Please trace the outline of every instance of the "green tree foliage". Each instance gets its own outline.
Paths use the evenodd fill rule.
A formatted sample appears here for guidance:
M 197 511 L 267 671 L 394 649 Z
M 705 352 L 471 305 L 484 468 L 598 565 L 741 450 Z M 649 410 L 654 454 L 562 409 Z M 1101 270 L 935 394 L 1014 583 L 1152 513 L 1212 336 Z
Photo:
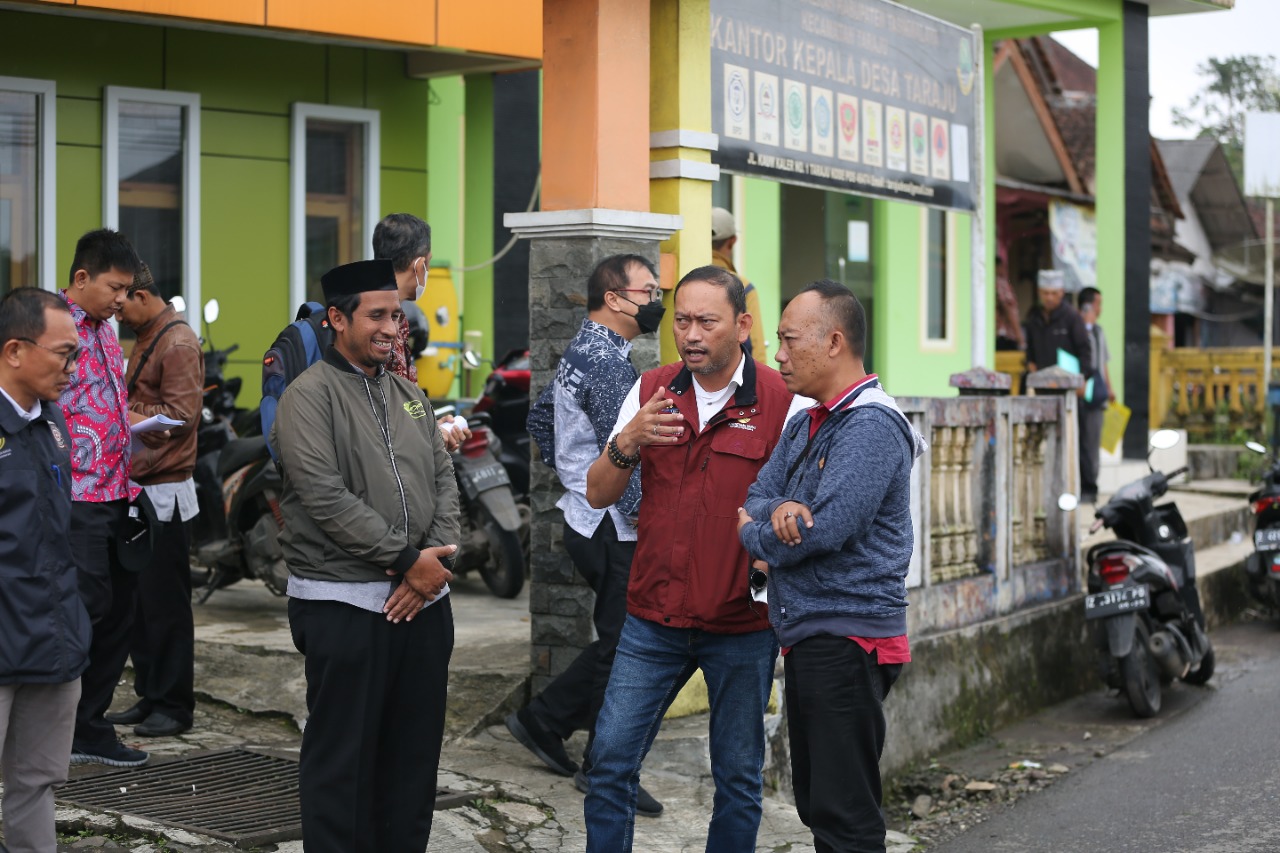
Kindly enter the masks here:
M 1276 68 L 1276 57 L 1272 55 L 1241 55 L 1221 59 L 1211 58 L 1197 67 L 1197 74 L 1207 81 L 1204 88 L 1192 96 L 1186 109 L 1173 108 L 1173 121 L 1177 126 L 1194 129 L 1199 137 L 1211 137 L 1221 142 L 1238 180 L 1242 180 L 1243 168 L 1244 120 L 1247 112 L 1257 111 L 1280 112 L 1280 76 Z

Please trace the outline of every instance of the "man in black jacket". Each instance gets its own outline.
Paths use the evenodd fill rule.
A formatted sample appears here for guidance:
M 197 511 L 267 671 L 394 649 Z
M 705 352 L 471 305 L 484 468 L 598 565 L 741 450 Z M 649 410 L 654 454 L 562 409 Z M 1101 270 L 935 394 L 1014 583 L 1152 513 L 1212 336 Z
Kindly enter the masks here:
M 0 774 L 4 779 L 3 812 L 6 843 L 15 851 L 55 850 L 54 788 L 66 781 L 82 673 L 87 665 L 91 629 L 88 615 L 78 593 L 77 572 L 70 546 L 71 508 L 70 438 L 57 399 L 68 383 L 80 351 L 76 328 L 65 302 L 52 293 L 21 287 L 0 300 L 0 467 L 0 609 L 0 624 Z
M 1078 312 L 1064 300 L 1065 293 L 1062 273 L 1043 269 L 1039 274 L 1038 285 L 1039 304 L 1031 309 L 1026 321 L 1027 343 L 1027 368 L 1029 372 L 1060 365 L 1059 350 L 1067 353 L 1078 361 L 1078 371 L 1085 376 L 1091 375 L 1093 368 L 1092 348 L 1084 322 Z

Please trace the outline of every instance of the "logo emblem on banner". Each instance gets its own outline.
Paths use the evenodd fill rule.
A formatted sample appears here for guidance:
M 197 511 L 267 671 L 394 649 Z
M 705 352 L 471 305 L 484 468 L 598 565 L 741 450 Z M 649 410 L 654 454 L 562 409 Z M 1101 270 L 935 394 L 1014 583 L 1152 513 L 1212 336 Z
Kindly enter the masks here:
M 859 100 L 855 97 L 841 93 L 837 95 L 838 115 L 840 130 L 837 148 L 837 156 L 841 159 L 853 162 L 859 162 Z
M 957 69 L 957 77 L 962 95 L 967 96 L 971 93 L 976 77 L 974 60 L 971 42 L 966 39 L 961 39 L 959 43 L 959 55 Z

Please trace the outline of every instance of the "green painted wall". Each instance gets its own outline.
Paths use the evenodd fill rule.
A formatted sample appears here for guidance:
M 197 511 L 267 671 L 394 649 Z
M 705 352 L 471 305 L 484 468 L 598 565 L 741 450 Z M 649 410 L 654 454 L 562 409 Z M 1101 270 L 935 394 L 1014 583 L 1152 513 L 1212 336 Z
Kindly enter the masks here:
M 240 405 L 256 406 L 260 380 L 260 355 L 294 313 L 288 299 L 290 109 L 298 100 L 380 110 L 381 211 L 405 211 L 428 218 L 429 205 L 430 84 L 405 77 L 402 53 L 74 17 L 0 11 L 0 31 L 5 33 L 5 48 L 0 54 L 0 74 L 54 80 L 57 86 L 57 266 L 69 265 L 78 235 L 101 225 L 103 86 L 113 85 L 195 92 L 201 96 L 201 215 L 202 297 L 219 299 L 223 312 L 212 337 L 220 345 L 241 344 L 229 372 L 245 378 Z M 491 222 L 477 219 L 477 246 L 491 242 Z M 442 163 L 440 175 L 456 174 L 457 140 L 454 120 L 453 169 Z M 436 138 L 448 139 L 448 121 Z M 456 228 L 444 236 L 457 244 Z
M 1125 295 L 1126 256 L 1124 239 L 1126 211 L 1125 186 L 1124 67 L 1123 22 L 1098 27 L 1099 65 L 1099 86 L 1096 115 L 1096 183 L 1097 277 L 1099 289 L 1104 295 L 1101 323 L 1112 349 L 1109 371 L 1117 398 L 1124 400 L 1125 375 L 1124 354 L 1126 304 Z
M 921 207 L 904 203 L 878 200 L 875 204 L 875 218 L 872 239 L 875 274 L 875 301 L 872 333 L 875 368 L 890 394 L 901 396 L 954 396 L 956 392 L 948 384 L 950 374 L 970 369 L 970 221 L 968 216 L 952 215 L 949 267 L 953 278 L 949 306 L 951 338 L 946 344 L 926 341 L 922 318 L 925 233 Z
M 493 194 L 493 84 L 491 75 L 476 75 L 465 78 L 465 114 L 464 183 L 465 215 L 464 267 L 482 264 L 493 256 L 492 224 L 494 215 Z M 493 329 L 493 272 L 491 264 L 464 274 L 462 293 L 462 326 L 464 337 L 485 358 L 495 359 Z M 463 394 L 478 396 L 488 371 L 470 371 L 470 386 L 461 388 Z M 468 337 L 467 332 L 480 332 Z
M 777 330 L 780 317 L 781 269 L 780 220 L 780 185 L 774 182 L 745 177 L 742 183 L 747 214 L 747 229 L 751 237 L 743 241 L 743 272 L 755 286 L 759 294 L 761 315 L 754 320 L 763 327 L 764 338 L 768 346 L 768 363 L 774 367 L 773 355 L 776 351 Z

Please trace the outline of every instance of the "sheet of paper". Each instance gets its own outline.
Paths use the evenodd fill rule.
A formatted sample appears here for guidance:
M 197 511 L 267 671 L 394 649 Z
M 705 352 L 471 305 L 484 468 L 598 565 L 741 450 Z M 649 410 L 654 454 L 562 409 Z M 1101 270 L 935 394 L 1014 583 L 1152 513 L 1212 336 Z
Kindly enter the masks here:
M 1057 351 L 1057 366 L 1069 372 L 1079 374 L 1081 371 L 1079 359 L 1077 357 L 1063 349 L 1059 348 Z
M 182 426 L 185 422 L 180 420 L 175 420 L 161 414 L 144 420 L 131 426 L 131 432 L 135 434 L 154 431 L 162 431 L 177 426 Z

